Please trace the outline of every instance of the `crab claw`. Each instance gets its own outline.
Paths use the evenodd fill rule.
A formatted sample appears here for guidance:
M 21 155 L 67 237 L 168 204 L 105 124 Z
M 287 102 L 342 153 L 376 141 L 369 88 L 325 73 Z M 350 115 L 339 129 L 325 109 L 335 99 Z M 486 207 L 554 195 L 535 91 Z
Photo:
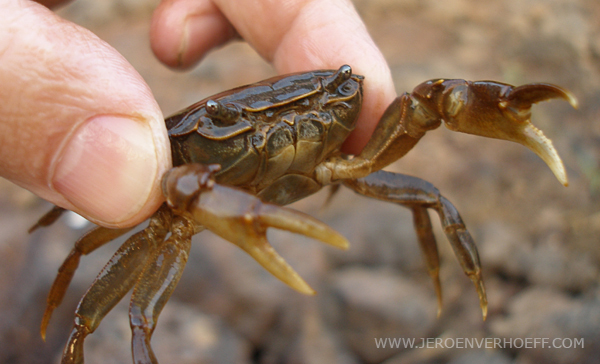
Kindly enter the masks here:
M 174 168 L 163 178 L 163 188 L 169 205 L 177 212 L 190 214 L 194 221 L 243 249 L 273 275 L 299 292 L 312 295 L 316 292 L 304 281 L 270 245 L 266 237 L 266 232 L 269 227 L 285 230 L 316 239 L 338 248 L 348 249 L 348 241 L 341 235 L 325 224 L 303 213 L 273 204 L 263 202 L 257 197 L 243 190 L 216 184 L 211 176 L 214 170 L 210 171 L 210 167 L 196 164 L 189 164 Z M 198 182 L 196 186 L 190 181 L 195 178 Z
M 566 172 L 561 159 L 550 140 L 538 129 L 531 122 L 531 106 L 535 103 L 556 98 L 561 98 L 569 102 L 573 107 L 577 109 L 577 100 L 570 92 L 552 84 L 536 83 L 528 84 L 517 87 L 501 83 L 489 81 L 482 81 L 472 82 L 461 80 L 445 80 L 441 79 L 429 81 L 418 86 L 413 93 L 421 101 L 435 105 L 449 129 L 466 133 L 487 137 L 507 140 L 519 143 L 534 151 L 550 168 L 560 182 L 566 186 L 568 182 Z

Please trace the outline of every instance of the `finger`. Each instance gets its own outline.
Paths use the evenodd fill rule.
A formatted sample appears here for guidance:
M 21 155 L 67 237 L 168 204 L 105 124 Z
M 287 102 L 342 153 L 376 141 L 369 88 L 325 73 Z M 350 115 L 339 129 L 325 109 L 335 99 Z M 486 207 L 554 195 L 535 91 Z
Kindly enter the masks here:
M 70 2 L 72 0 L 33 0 L 51 9 L 56 6 Z
M 153 21 L 153 34 L 162 34 L 162 42 L 171 43 L 171 48 L 161 45 L 161 52 L 173 52 L 169 56 L 162 54 L 166 58 L 188 60 L 193 58 L 200 59 L 210 48 L 223 43 L 232 37 L 232 33 L 218 33 L 218 29 L 232 27 L 268 61 L 273 63 L 279 73 L 284 73 L 322 69 L 337 69 L 343 64 L 351 65 L 354 72 L 365 76 L 363 107 L 355 130 L 346 142 L 344 151 L 354 154 L 360 152 L 368 140 L 385 109 L 396 95 L 387 63 L 369 35 L 365 26 L 349 0 L 312 1 L 306 0 L 244 2 L 224 0 L 164 0 L 154 17 L 188 20 L 184 22 Z M 210 9 L 209 14 L 220 14 L 212 16 L 187 16 L 183 14 L 193 14 L 192 7 Z M 152 37 L 152 43 L 158 42 L 159 37 Z M 194 63 L 187 60 L 184 65 Z M 180 47 L 184 42 L 187 47 Z
M 162 201 L 159 178 L 170 166 L 168 142 L 161 113 L 148 87 L 134 69 L 115 50 L 88 31 L 62 19 L 37 3 L 0 0 L 0 97 L 0 175 L 26 188 L 57 205 L 77 212 L 91 220 L 110 227 L 131 225 L 142 221 L 154 211 Z
M 157 58 L 170 67 L 182 68 L 188 68 L 198 63 L 209 50 L 227 42 L 237 34 L 233 27 L 217 7 L 209 0 L 181 0 L 177 1 L 162 1 L 154 12 L 150 34 L 151 46 Z

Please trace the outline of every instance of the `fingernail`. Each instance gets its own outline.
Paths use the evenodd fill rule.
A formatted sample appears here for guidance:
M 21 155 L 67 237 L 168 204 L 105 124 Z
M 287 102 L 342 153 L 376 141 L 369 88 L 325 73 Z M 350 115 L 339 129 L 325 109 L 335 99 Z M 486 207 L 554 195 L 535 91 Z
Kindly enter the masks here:
M 57 162 L 52 180 L 53 187 L 90 219 L 107 223 L 118 223 L 126 220 L 140 211 L 150 196 L 159 168 L 150 127 L 142 121 L 108 115 L 95 117 L 87 121 L 77 130 L 63 150 Z

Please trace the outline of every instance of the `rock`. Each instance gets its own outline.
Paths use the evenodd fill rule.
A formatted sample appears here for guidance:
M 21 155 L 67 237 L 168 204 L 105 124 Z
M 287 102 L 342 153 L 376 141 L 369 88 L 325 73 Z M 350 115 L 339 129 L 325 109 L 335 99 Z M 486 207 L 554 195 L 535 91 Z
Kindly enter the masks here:
M 482 363 L 491 364 L 511 364 L 512 361 L 508 355 L 498 350 L 473 350 L 465 354 L 457 356 L 447 363 L 450 364 L 478 364 Z
M 503 318 L 499 317 L 494 319 L 490 323 L 490 330 L 495 337 L 502 338 L 504 349 L 518 351 L 519 362 L 541 362 L 551 364 L 576 363 L 596 363 L 600 353 L 600 299 L 593 297 L 582 300 L 576 300 L 559 291 L 546 288 L 531 288 L 514 297 L 509 306 L 507 316 Z
M 377 348 L 375 341 L 379 338 L 391 338 L 406 337 L 415 338 L 419 341 L 430 332 L 435 323 L 436 301 L 432 294 L 423 287 L 412 282 L 388 270 L 381 269 L 373 270 L 362 268 L 347 268 L 335 273 L 333 279 L 333 290 L 339 301 L 341 333 L 347 341 L 349 346 L 365 361 L 369 363 L 376 363 L 404 349 L 403 347 L 397 348 Z
M 482 232 L 479 247 L 482 262 L 484 269 L 499 270 L 503 271 L 512 276 L 521 276 L 525 275 L 528 268 L 530 252 L 533 250 L 531 241 L 527 237 L 524 232 L 520 231 L 517 226 L 499 222 L 492 221 L 482 226 L 481 230 Z
M 424 264 L 414 229 L 410 211 L 402 206 L 361 196 L 346 189 L 341 189 L 327 208 L 328 215 L 333 216 L 326 222 L 348 238 L 350 245 L 348 251 L 327 250 L 334 263 L 340 265 L 357 263 L 378 266 L 392 266 L 405 272 L 422 272 Z M 436 214 L 432 212 L 431 217 L 434 225 L 439 225 L 439 220 Z
M 333 329 L 326 321 L 327 316 L 323 313 L 327 310 L 320 310 L 319 300 L 311 299 L 305 299 L 303 304 L 290 307 L 281 314 L 270 334 L 262 344 L 260 355 L 257 361 L 262 364 L 284 363 L 289 364 L 317 364 L 326 363 L 357 364 L 361 362 L 339 339 L 339 332 Z
M 553 286 L 562 289 L 573 291 L 583 291 L 591 285 L 595 283 L 600 273 L 598 265 L 590 254 L 572 249 L 568 245 L 568 241 L 562 234 L 553 234 L 548 236 L 545 240 L 539 242 L 531 252 L 529 269 L 527 274 L 528 278 L 532 283 L 547 286 Z
M 583 291 L 595 282 L 600 273 L 599 268 L 592 255 L 580 250 L 576 250 L 572 248 L 566 235 L 558 231 L 547 233 L 548 228 L 544 237 L 534 243 L 530 238 L 516 227 L 494 222 L 485 225 L 483 229 L 484 233 L 480 250 L 484 269 L 499 271 L 514 279 L 525 279 L 533 284 L 554 287 L 571 291 Z

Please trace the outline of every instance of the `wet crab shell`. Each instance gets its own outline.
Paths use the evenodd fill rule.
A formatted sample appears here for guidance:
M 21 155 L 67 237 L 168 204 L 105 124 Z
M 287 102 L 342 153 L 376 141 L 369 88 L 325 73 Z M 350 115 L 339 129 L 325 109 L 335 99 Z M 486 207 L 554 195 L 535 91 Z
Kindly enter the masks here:
M 320 188 L 312 176 L 315 166 L 329 156 L 338 152 L 340 146 L 354 128 L 362 100 L 362 76 L 352 75 L 350 67 L 346 66 L 336 70 L 326 70 L 276 77 L 254 84 L 233 89 L 216 95 L 195 104 L 166 120 L 171 143 L 174 166 L 190 163 L 221 164 L 222 170 L 215 176 L 218 182 L 229 185 L 238 186 L 256 193 L 264 200 L 284 204 L 311 194 Z

